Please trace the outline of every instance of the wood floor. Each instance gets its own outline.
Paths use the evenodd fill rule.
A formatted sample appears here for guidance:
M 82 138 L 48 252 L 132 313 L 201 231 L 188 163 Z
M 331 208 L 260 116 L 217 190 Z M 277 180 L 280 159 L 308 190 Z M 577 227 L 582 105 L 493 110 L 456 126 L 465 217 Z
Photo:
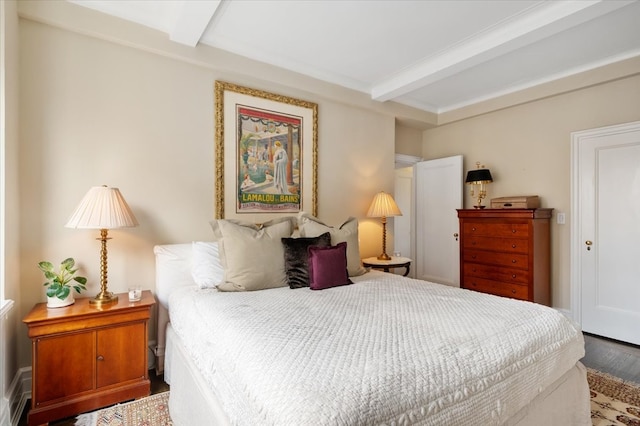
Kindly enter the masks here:
M 592 335 L 585 334 L 585 350 L 586 354 L 582 361 L 585 366 L 607 373 L 620 378 L 640 384 L 640 346 L 632 345 Z
M 602 371 L 617 377 L 640 384 L 640 346 L 631 345 L 591 335 L 585 334 L 585 349 L 586 355 L 581 361 L 587 367 Z M 169 390 L 169 386 L 163 381 L 163 376 L 156 376 L 151 369 L 150 374 L 152 395 Z M 50 423 L 53 426 L 69 426 L 74 424 L 75 417 Z M 27 426 L 27 409 L 25 409 L 18 426 Z

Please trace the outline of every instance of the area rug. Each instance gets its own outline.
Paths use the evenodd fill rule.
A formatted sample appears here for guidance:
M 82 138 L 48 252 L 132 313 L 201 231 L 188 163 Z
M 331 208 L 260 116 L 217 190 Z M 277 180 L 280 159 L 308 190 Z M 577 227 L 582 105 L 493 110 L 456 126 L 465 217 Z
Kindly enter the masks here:
M 81 415 L 77 417 L 75 425 L 78 426 L 172 426 L 172 422 L 170 417 L 168 408 L 169 392 L 164 392 L 127 403 L 117 405 L 86 414 Z
M 640 426 L 640 385 L 631 382 L 627 382 L 618 378 L 592 369 L 587 369 L 587 376 L 591 397 L 591 412 L 592 422 L 594 426 L 606 426 L 617 425 Z

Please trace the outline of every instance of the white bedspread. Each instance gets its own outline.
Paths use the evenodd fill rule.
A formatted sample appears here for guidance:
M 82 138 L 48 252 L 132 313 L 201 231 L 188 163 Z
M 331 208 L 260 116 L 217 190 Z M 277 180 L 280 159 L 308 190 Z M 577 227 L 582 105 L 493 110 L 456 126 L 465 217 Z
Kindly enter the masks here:
M 206 381 L 213 386 L 232 423 L 240 425 L 371 425 L 375 424 L 476 425 L 503 424 L 529 401 L 576 363 L 584 354 L 584 342 L 579 328 L 555 310 L 536 304 L 503 298 L 373 271 L 353 280 L 356 284 L 320 291 L 284 288 L 242 293 L 225 293 L 194 288 L 182 289 L 171 294 L 169 306 L 171 322 Z

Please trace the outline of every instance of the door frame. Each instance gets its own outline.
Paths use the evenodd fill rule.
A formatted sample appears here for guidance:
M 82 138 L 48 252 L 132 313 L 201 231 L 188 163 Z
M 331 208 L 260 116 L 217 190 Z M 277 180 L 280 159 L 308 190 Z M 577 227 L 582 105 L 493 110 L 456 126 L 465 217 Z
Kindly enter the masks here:
M 630 132 L 640 130 L 640 121 L 632 122 L 573 132 L 571 134 L 571 183 L 570 187 L 571 195 L 571 217 L 570 242 L 570 292 L 571 290 L 570 299 L 573 319 L 582 326 L 582 279 L 580 257 L 580 253 L 583 248 L 582 244 L 581 232 L 582 224 L 580 220 L 581 215 L 577 214 L 581 208 L 581 200 L 579 188 L 579 168 L 580 150 L 581 142 L 591 138 Z

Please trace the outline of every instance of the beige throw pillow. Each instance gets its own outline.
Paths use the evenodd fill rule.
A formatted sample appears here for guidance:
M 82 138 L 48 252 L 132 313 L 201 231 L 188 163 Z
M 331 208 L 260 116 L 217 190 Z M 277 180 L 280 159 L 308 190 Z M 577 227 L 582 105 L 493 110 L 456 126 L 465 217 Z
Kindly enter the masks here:
M 351 217 L 339 227 L 332 227 L 325 224 L 313 216 L 302 211 L 298 216 L 298 224 L 301 237 L 316 237 L 328 231 L 331 236 L 331 244 L 334 246 L 342 242 L 347 242 L 347 267 L 349 276 L 356 276 L 364 274 L 367 271 L 362 266 L 359 249 L 358 224 L 357 219 Z
M 211 222 L 214 234 L 219 243 L 220 259 L 224 268 L 224 282 L 216 287 L 221 291 L 249 291 L 288 286 L 284 264 L 284 248 L 281 241 L 282 237 L 290 237 L 294 228 L 295 218 L 287 217 L 267 222 L 259 226 L 254 224 L 232 220 L 216 220 Z

